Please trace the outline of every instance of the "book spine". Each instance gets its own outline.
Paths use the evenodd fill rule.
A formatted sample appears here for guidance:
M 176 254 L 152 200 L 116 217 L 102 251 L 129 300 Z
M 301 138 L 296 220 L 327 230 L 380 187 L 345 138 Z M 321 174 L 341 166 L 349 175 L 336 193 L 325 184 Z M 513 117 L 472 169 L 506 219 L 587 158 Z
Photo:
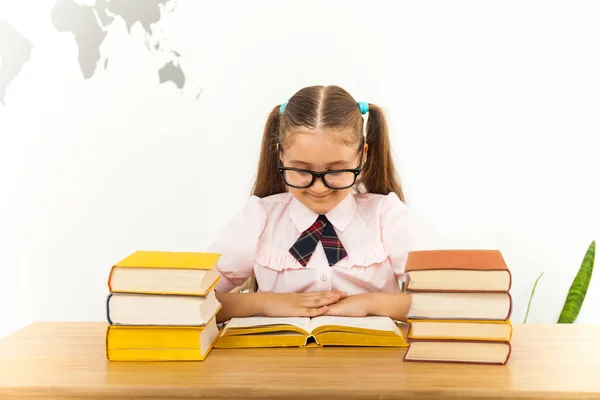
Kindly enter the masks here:
M 509 293 L 511 292 L 506 292 L 507 295 L 509 300 L 509 307 L 507 316 L 503 319 L 505 320 L 509 320 L 512 315 L 513 309 L 513 299 L 511 294 Z
M 114 271 L 116 267 L 117 266 L 112 266 L 110 270 L 109 275 L 107 280 L 107 284 L 109 292 L 113 291 L 112 290 L 111 283 L 112 276 Z
M 109 338 L 111 327 L 113 325 L 108 324 L 106 329 L 105 336 L 105 355 L 107 360 L 110 360 L 109 349 Z
M 110 325 L 114 324 L 113 323 L 110 317 L 110 301 L 112 297 L 112 293 L 109 293 L 106 300 L 106 312 L 107 320 Z

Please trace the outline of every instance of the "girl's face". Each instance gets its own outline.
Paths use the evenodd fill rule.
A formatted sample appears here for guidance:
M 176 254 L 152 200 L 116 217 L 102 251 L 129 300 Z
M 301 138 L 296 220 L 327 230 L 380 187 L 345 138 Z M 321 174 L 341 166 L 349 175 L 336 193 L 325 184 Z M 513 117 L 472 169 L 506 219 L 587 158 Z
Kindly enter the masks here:
M 325 132 L 303 131 L 299 130 L 293 132 L 293 136 L 289 137 L 289 144 L 280 154 L 281 161 L 283 167 L 299 168 L 319 172 L 330 170 L 353 169 L 358 167 L 361 158 L 357 146 L 350 147 L 340 140 L 338 135 Z M 352 187 L 340 190 L 334 190 L 326 186 L 322 179 L 315 179 L 313 185 L 304 189 L 296 188 L 289 186 L 289 190 L 293 196 L 313 212 L 319 214 L 325 214 L 334 208 L 351 192 Z M 363 156 L 363 162 L 367 158 Z

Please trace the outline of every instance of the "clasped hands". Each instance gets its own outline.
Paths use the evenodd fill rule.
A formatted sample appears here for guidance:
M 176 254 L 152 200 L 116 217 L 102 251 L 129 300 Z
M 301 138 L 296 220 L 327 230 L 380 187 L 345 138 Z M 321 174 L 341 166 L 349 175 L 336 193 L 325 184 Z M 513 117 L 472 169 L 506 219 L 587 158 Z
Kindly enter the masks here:
M 288 293 L 269 293 L 270 297 L 264 306 L 264 315 L 271 317 L 287 317 L 291 316 L 304 317 L 314 317 L 323 315 L 338 316 L 361 317 L 369 315 L 371 310 L 372 301 L 372 297 L 370 293 L 354 295 L 348 296 L 345 292 L 334 291 L 330 292 Z

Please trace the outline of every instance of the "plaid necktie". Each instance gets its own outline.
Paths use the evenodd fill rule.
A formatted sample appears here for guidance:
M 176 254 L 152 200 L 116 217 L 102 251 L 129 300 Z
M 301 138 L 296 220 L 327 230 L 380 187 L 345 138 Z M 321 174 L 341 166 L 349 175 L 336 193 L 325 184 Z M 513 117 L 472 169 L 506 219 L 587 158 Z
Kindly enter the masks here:
M 299 261 L 302 266 L 306 266 L 310 259 L 315 249 L 317 244 L 320 240 L 323 246 L 330 267 L 340 260 L 344 258 L 347 254 L 342 244 L 335 231 L 333 226 L 324 215 L 320 215 L 316 221 L 306 230 L 289 250 L 292 255 Z

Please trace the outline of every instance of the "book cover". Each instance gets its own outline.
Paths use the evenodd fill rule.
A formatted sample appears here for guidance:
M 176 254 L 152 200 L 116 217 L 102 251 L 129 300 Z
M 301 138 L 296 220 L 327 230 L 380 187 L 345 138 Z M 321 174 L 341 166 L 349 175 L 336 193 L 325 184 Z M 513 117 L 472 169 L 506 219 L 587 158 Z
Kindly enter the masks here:
M 422 291 L 449 292 L 463 291 L 480 292 L 505 292 L 510 290 L 512 283 L 512 275 L 500 251 L 483 249 L 448 249 L 446 250 L 426 250 L 409 252 L 405 269 L 407 276 L 406 290 L 412 292 Z
M 412 296 L 407 318 L 413 320 L 498 320 L 505 321 L 511 318 L 513 308 L 513 302 L 512 295 L 508 292 L 489 293 L 455 292 L 414 292 Z
M 217 253 L 199 252 L 154 251 L 138 250 L 116 263 L 113 267 L 144 268 L 157 268 L 180 269 L 202 269 L 207 270 L 213 268 L 221 255 Z
M 215 266 L 220 256 L 216 253 L 193 252 L 141 251 L 137 251 L 113 265 L 108 277 L 108 288 L 110 292 L 157 294 L 187 295 L 206 296 L 216 285 L 220 279 L 220 275 Z
M 106 300 L 106 314 L 108 322 L 112 325 L 146 325 L 157 326 L 161 325 L 172 326 L 205 326 L 219 312 L 223 305 L 217 300 L 215 291 L 211 291 L 205 296 L 166 295 L 162 294 L 117 293 L 109 293 Z
M 408 319 L 409 329 L 407 334 L 409 341 L 425 339 L 440 340 L 456 340 L 479 341 L 495 341 L 506 342 L 512 339 L 513 328 L 510 320 L 437 320 L 433 319 L 423 320 L 418 320 Z
M 476 364 L 503 365 L 507 363 L 510 357 L 512 350 L 511 342 L 495 342 L 471 340 L 439 340 L 411 340 L 410 345 L 402 360 L 406 362 L 428 362 L 443 363 Z
M 202 327 L 188 326 L 141 326 L 107 325 L 106 336 L 106 356 L 109 361 L 202 361 L 206 358 L 218 339 L 220 332 L 214 317 L 209 323 Z

